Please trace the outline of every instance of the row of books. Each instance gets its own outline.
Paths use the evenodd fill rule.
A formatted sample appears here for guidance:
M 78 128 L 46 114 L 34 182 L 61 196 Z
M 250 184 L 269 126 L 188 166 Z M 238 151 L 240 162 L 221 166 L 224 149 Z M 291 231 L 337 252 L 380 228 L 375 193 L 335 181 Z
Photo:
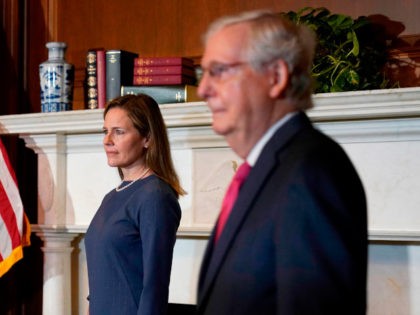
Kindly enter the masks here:
M 135 53 L 123 50 L 107 50 L 100 48 L 98 49 L 91 49 L 87 52 L 86 63 L 86 103 L 88 109 L 104 108 L 106 103 L 116 97 L 122 95 L 144 93 L 149 95 L 155 99 L 159 104 L 169 103 L 199 101 L 196 92 L 196 77 L 193 60 L 185 57 L 140 57 Z
M 185 57 L 139 57 L 134 58 L 133 85 L 164 85 L 185 84 L 189 84 L 193 85 L 196 84 L 196 75 L 194 67 L 193 60 Z

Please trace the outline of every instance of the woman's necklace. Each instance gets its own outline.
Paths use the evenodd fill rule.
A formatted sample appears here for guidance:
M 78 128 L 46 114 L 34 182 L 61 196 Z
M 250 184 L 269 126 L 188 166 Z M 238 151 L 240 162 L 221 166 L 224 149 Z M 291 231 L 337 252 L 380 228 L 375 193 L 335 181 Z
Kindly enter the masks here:
M 124 181 L 124 180 L 114 189 L 118 192 L 119 192 L 129 187 L 135 183 L 137 181 L 143 179 L 148 172 L 149 172 L 150 168 L 146 168 L 144 172 L 136 179 L 128 183 L 127 185 L 120 187 Z

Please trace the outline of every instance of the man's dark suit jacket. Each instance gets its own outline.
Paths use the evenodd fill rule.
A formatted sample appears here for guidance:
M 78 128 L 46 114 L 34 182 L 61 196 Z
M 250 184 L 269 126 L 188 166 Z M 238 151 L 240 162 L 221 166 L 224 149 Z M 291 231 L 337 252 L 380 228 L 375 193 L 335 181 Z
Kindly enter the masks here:
M 362 184 L 350 160 L 338 144 L 314 128 L 305 113 L 299 113 L 278 130 L 266 145 L 242 187 L 234 207 L 217 244 L 214 244 L 214 232 L 210 238 L 201 268 L 198 290 L 197 314 L 216 315 L 268 315 L 272 314 L 287 315 L 354 315 L 365 314 L 366 304 L 367 234 L 367 216 L 365 195 Z

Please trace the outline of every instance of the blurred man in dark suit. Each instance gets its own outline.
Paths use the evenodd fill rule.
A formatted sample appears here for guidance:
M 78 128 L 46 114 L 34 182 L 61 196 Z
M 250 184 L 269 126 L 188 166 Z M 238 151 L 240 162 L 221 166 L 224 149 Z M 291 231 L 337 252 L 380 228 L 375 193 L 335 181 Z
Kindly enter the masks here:
M 303 26 L 296 25 L 274 13 L 258 11 L 220 19 L 211 25 L 205 37 L 205 49 L 202 61 L 203 76 L 197 93 L 207 102 L 212 114 L 214 132 L 223 136 L 236 154 L 247 162 L 248 174 L 241 186 L 236 201 L 231 201 L 232 196 L 225 197 L 233 204 L 230 214 L 222 212 L 208 244 L 201 270 L 198 289 L 198 314 L 215 315 L 279 314 L 284 315 L 357 315 L 366 313 L 367 227 L 366 199 L 362 184 L 349 158 L 340 146 L 313 126 L 305 113 L 312 105 L 312 87 L 310 70 L 315 46 L 315 35 Z

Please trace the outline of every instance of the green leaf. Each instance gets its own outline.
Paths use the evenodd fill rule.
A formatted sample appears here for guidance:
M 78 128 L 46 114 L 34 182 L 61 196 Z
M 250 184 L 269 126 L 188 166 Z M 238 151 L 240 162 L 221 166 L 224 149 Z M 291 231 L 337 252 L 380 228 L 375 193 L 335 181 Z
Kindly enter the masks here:
M 356 34 L 352 29 L 351 34 L 351 36 L 353 45 L 353 49 L 351 51 L 352 54 L 357 57 L 359 54 L 360 48 L 358 39 Z
M 360 80 L 360 78 L 357 72 L 353 70 L 349 70 L 346 74 L 346 79 L 349 84 L 353 86 L 359 86 Z
M 286 16 L 297 23 L 306 25 L 316 33 L 318 42 L 315 53 L 312 69 L 312 75 L 315 81 L 314 87 L 316 93 L 325 92 L 343 91 L 389 87 L 394 84 L 387 81 L 383 71 L 386 60 L 386 43 L 379 42 L 386 36 L 377 36 L 378 27 L 372 27 L 372 22 L 367 18 L 363 16 L 354 19 L 348 15 L 332 13 L 324 7 L 317 8 L 305 7 L 297 12 L 289 11 Z

